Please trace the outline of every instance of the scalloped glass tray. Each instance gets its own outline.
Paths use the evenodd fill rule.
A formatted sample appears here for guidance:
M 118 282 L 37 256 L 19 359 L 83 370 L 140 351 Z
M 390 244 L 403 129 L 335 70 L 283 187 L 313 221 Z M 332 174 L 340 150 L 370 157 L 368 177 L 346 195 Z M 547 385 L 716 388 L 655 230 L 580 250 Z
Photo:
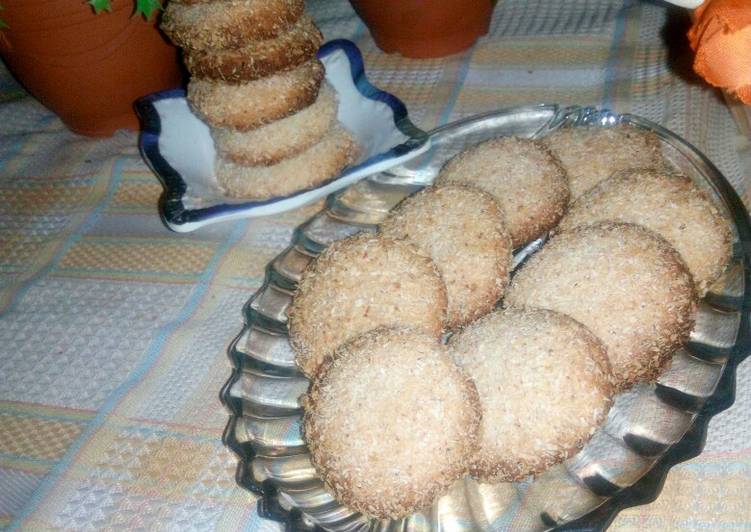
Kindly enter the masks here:
M 283 522 L 292 530 L 371 530 L 398 531 L 539 530 L 553 528 L 600 529 L 608 524 L 620 509 L 654 500 L 670 467 L 701 452 L 708 419 L 734 402 L 735 367 L 751 350 L 749 327 L 749 244 L 751 236 L 748 214 L 729 183 L 704 155 L 673 133 L 642 118 L 589 108 L 538 105 L 499 111 L 465 119 L 429 132 L 431 150 L 406 164 L 361 182 L 329 198 L 326 208 L 297 229 L 291 246 L 269 264 L 265 283 L 243 308 L 245 327 L 228 349 L 234 371 L 220 394 L 231 415 L 224 436 L 225 443 L 239 456 L 237 482 L 258 495 L 260 515 Z M 577 455 L 532 480 L 518 483 L 482 484 L 468 477 L 458 482 L 429 509 L 397 521 L 372 521 L 339 504 L 325 489 L 312 466 L 300 430 L 301 411 L 297 398 L 308 389 L 308 380 L 297 371 L 286 333 L 286 312 L 296 284 L 308 263 L 330 243 L 360 231 L 372 231 L 392 207 L 408 194 L 431 182 L 446 160 L 468 146 L 494 136 L 542 137 L 562 125 L 608 127 L 621 122 L 657 132 L 666 159 L 712 194 L 725 209 L 735 228 L 733 262 L 700 305 L 696 326 L 687 345 L 674 353 L 671 367 L 653 384 L 639 386 L 618 396 L 606 422 Z M 544 243 L 544 237 L 515 252 L 515 267 Z

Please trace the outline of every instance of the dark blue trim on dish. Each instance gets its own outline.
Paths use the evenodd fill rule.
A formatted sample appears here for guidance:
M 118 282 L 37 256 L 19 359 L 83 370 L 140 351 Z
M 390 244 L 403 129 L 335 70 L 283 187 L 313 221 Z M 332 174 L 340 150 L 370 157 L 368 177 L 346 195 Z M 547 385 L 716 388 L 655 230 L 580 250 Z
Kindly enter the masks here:
M 187 185 L 181 176 L 163 157 L 159 149 L 159 137 L 161 133 L 161 122 L 159 114 L 154 105 L 159 100 L 185 97 L 185 91 L 181 89 L 173 89 L 145 96 L 136 101 L 135 110 L 141 121 L 141 131 L 139 141 L 139 148 L 143 158 L 162 183 L 164 191 L 160 201 L 161 206 L 160 212 L 163 219 L 172 223 L 181 224 L 185 210 L 182 199 L 187 189 Z
M 140 150 L 143 157 L 162 183 L 165 189 L 161 202 L 161 214 L 167 225 L 177 226 L 207 220 L 216 216 L 245 211 L 251 208 L 260 207 L 295 197 L 315 189 L 320 188 L 349 175 L 365 166 L 369 166 L 387 159 L 398 157 L 415 149 L 427 141 L 428 137 L 427 133 L 418 128 L 409 120 L 407 108 L 399 98 L 373 86 L 366 77 L 362 55 L 356 45 L 349 40 L 339 39 L 323 44 L 318 53 L 318 57 L 323 58 L 339 50 L 345 53 L 349 61 L 352 78 L 357 89 L 364 97 L 384 103 L 393 111 L 395 126 L 410 139 L 406 142 L 347 169 L 337 176 L 311 187 L 297 191 L 291 195 L 277 197 L 266 200 L 231 204 L 220 204 L 200 209 L 186 209 L 182 200 L 188 187 L 180 174 L 162 157 L 158 146 L 161 129 L 161 121 L 154 104 L 158 101 L 173 98 L 185 98 L 185 91 L 181 89 L 171 90 L 156 93 L 143 97 L 136 102 L 135 107 L 142 122 L 142 129 L 139 145 Z
M 399 98 L 392 94 L 381 90 L 372 85 L 366 76 L 363 57 L 358 47 L 351 41 L 344 39 L 337 39 L 325 43 L 319 50 L 317 56 L 321 59 L 341 49 L 347 56 L 350 64 L 351 75 L 356 87 L 361 94 L 367 98 L 384 103 L 392 109 L 396 126 L 406 136 L 417 139 L 427 137 L 427 133 L 417 127 L 409 120 L 406 106 Z

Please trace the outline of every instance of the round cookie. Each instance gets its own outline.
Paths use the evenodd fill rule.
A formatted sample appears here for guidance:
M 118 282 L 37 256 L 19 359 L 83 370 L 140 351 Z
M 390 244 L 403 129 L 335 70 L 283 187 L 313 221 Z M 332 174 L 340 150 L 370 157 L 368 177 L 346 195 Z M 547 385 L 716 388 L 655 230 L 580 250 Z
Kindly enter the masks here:
M 648 229 L 633 224 L 601 223 L 579 227 L 556 235 L 516 273 L 507 292 L 505 304 L 512 306 L 530 306 L 549 309 L 568 315 L 589 328 L 605 344 L 617 388 L 623 389 L 639 381 L 654 379 L 670 359 L 671 353 L 685 342 L 694 325 L 697 300 L 691 276 L 678 252 L 665 240 Z
M 211 132 L 219 157 L 240 165 L 252 166 L 276 164 L 283 159 L 299 153 L 320 141 L 336 122 L 337 112 L 337 100 L 334 90 L 324 82 L 316 100 L 313 104 L 287 117 L 248 131 L 242 131 L 230 128 L 213 128 Z
M 655 134 L 624 125 L 605 128 L 599 127 L 567 127 L 559 129 L 542 140 L 560 161 L 568 176 L 572 200 L 577 198 L 600 182 L 618 171 L 633 168 L 653 167 L 661 164 L 662 158 L 659 149 L 659 142 Z
M 513 247 L 516 248 L 540 236 L 554 227 L 563 215 L 569 200 L 569 192 L 566 177 L 558 163 L 540 142 L 512 137 L 490 139 L 459 154 L 448 162 L 437 177 L 436 184 L 463 183 L 476 186 L 490 193 L 499 203 L 504 212 Z
M 245 46 L 248 41 L 270 39 L 285 31 L 300 18 L 304 9 L 304 0 L 224 0 L 207 2 L 184 1 L 180 2 L 169 1 L 162 16 L 161 28 L 176 45 L 186 49 L 199 50 L 237 48 Z
M 644 226 L 662 236 L 680 253 L 693 277 L 698 295 L 702 298 L 710 285 L 719 278 L 729 261 L 732 250 L 730 225 L 714 202 L 686 176 L 663 171 L 642 169 L 621 172 L 602 182 L 579 198 L 571 207 L 559 226 L 562 231 L 580 225 L 606 221 L 627 222 Z
M 235 49 L 184 50 L 184 59 L 186 67 L 193 76 L 233 83 L 256 79 L 293 68 L 314 58 L 318 49 L 323 41 L 323 36 L 310 17 L 304 14 L 290 29 L 273 38 L 259 41 L 249 41 L 243 47 Z
M 492 196 L 480 190 L 464 186 L 448 185 L 427 188 L 403 201 L 386 219 L 380 227 L 380 231 L 387 236 L 399 239 L 405 238 L 431 257 L 440 271 L 446 286 L 448 298 L 447 327 L 454 328 L 464 325 L 490 311 L 503 294 L 508 283 L 511 260 L 511 242 L 506 230 L 502 211 Z
M 292 194 L 318 185 L 337 175 L 356 158 L 357 146 L 347 130 L 338 126 L 328 132 L 320 141 L 301 152 L 268 166 L 243 166 L 224 159 L 220 155 L 215 162 L 215 171 L 218 183 L 226 195 L 230 197 L 259 200 Z
M 421 331 L 437 340 L 441 337 L 445 322 L 447 299 L 445 286 L 433 262 L 412 244 L 378 235 L 363 233 L 331 244 L 304 272 L 288 312 L 290 342 L 296 353 L 296 364 L 306 376 L 313 376 L 324 359 L 343 343 L 367 331 L 381 326 L 388 327 L 406 326 Z
M 292 70 L 240 84 L 233 84 L 193 77 L 188 84 L 187 97 L 193 108 L 211 127 L 229 127 L 241 130 L 248 130 L 288 116 L 310 105 L 316 100 L 324 75 L 323 65 L 315 58 Z
M 531 474 L 537 474 L 567 458 L 582 448 L 607 415 L 612 402 L 611 374 L 605 347 L 587 328 L 567 316 L 548 310 L 525 308 L 511 308 L 501 311 L 495 311 L 479 319 L 451 339 L 449 349 L 457 363 L 464 368 L 473 380 L 478 390 L 482 412 L 479 447 L 471 466 L 472 475 L 485 482 L 505 482 L 521 480 Z
M 335 357 L 324 364 L 309 393 L 302 400 L 304 409 L 303 432 L 315 467 L 330 491 L 348 507 L 372 517 L 396 519 L 427 507 L 467 472 L 470 458 L 476 449 L 480 414 L 477 392 L 471 380 L 452 360 L 445 347 L 436 342 L 433 337 L 401 329 L 377 329 L 353 340 L 337 350 Z

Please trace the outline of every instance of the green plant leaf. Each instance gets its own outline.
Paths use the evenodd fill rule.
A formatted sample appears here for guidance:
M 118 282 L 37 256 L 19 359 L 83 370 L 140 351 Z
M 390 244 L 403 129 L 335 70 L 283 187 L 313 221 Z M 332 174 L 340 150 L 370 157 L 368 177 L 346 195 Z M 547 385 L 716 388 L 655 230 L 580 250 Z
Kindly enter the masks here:
M 109 0 L 88 0 L 89 6 L 90 4 L 97 15 L 103 11 L 111 11 L 111 6 Z
M 142 15 L 146 20 L 150 19 L 153 14 L 157 11 L 161 10 L 162 6 L 160 0 L 136 0 L 136 6 L 135 15 Z

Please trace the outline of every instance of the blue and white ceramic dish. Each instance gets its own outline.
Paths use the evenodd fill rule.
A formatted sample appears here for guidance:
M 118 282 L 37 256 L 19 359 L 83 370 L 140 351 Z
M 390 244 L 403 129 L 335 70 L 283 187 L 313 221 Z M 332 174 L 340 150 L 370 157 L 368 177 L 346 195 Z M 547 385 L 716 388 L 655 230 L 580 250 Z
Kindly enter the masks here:
M 161 208 L 163 219 L 170 229 L 181 232 L 188 232 L 210 223 L 240 218 L 263 216 L 293 209 L 317 200 L 369 176 L 401 164 L 425 152 L 429 147 L 428 135 L 411 123 L 405 106 L 398 98 L 371 85 L 366 77 L 361 52 L 351 41 L 336 40 L 327 43 L 319 50 L 318 56 L 325 66 L 327 82 L 336 90 L 340 101 L 338 120 L 353 133 L 361 149 L 360 159 L 334 178 L 314 188 L 299 191 L 291 195 L 262 201 L 245 201 L 226 197 L 218 186 L 214 172 L 215 147 L 207 126 L 191 111 L 182 90 L 165 91 L 144 97 L 135 104 L 142 121 L 140 147 L 143 157 L 165 187 Z

